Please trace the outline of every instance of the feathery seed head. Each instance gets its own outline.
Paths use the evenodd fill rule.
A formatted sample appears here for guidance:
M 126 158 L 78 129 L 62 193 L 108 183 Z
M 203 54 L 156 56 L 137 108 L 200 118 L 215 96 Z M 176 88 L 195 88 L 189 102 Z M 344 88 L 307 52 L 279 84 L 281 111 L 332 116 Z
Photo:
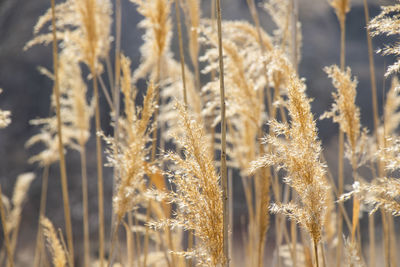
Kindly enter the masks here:
M 361 135 L 360 110 L 355 104 L 356 96 L 357 78 L 351 78 L 351 71 L 349 67 L 343 72 L 335 64 L 329 67 L 325 67 L 325 71 L 332 80 L 333 84 L 337 91 L 332 94 L 335 102 L 333 103 L 330 111 L 324 113 L 321 117 L 321 119 L 328 118 L 332 118 L 332 120 L 340 125 L 340 129 L 346 134 L 348 142 L 349 142 L 351 159 L 353 165 L 353 160 L 358 156 L 357 153 L 359 142 L 362 138 Z
M 394 5 L 381 7 L 382 9 L 381 13 L 375 17 L 369 22 L 368 27 L 370 31 L 371 36 L 375 36 L 383 34 L 389 36 L 396 35 L 400 35 L 400 4 L 396 4 Z M 388 67 L 385 76 L 387 77 L 392 74 L 396 73 L 400 71 L 400 58 L 399 60 L 400 53 L 399 46 L 399 42 L 395 42 L 397 43 L 387 45 L 383 48 L 378 50 L 378 53 L 385 55 L 392 55 L 397 56 L 396 62 Z
M 253 171 L 261 167 L 274 165 L 279 169 L 285 170 L 286 174 L 284 181 L 296 191 L 301 199 L 300 204 L 288 203 L 290 204 L 273 204 L 270 209 L 273 213 L 282 213 L 293 219 L 308 231 L 314 241 L 319 243 L 322 233 L 322 227 L 324 223 L 326 214 L 326 200 L 328 196 L 329 187 L 325 177 L 325 166 L 320 160 L 321 147 L 318 139 L 316 125 L 310 107 L 310 99 L 305 96 L 305 83 L 294 74 L 289 77 L 288 88 L 288 109 L 291 123 L 287 124 L 271 121 L 270 124 L 271 130 L 273 134 L 269 135 L 264 139 L 266 143 L 273 147 L 273 153 L 264 155 L 263 157 L 253 163 Z M 283 135 L 285 140 L 280 139 L 278 135 Z
M 56 230 L 55 230 L 53 225 L 49 219 L 45 217 L 42 217 L 40 221 L 43 227 L 44 231 L 44 235 L 46 238 L 48 245 L 52 258 L 53 263 L 55 267 L 62 267 L 66 266 L 67 262 L 65 252 L 57 236 Z
M 350 10 L 350 4 L 351 0 L 329 0 L 330 5 L 334 8 L 336 14 L 341 24 L 344 24 L 345 18 L 346 20 L 346 15 Z
M 173 162 L 176 168 L 174 172 L 170 172 L 171 181 L 176 187 L 176 192 L 170 192 L 170 198 L 178 207 L 174 218 L 167 221 L 170 227 L 180 226 L 187 230 L 193 230 L 199 241 L 195 250 L 193 253 L 202 265 L 211 266 L 217 266 L 225 262 L 223 251 L 222 196 L 222 190 L 219 184 L 219 177 L 214 166 L 213 157 L 210 150 L 202 128 L 194 119 L 189 116 L 185 107 L 181 104 L 177 102 L 177 108 L 179 112 L 181 126 L 184 130 L 184 136 L 177 137 L 184 150 L 184 158 L 175 152 L 171 152 L 166 155 L 166 159 Z M 201 216 L 197 211 L 202 210 Z

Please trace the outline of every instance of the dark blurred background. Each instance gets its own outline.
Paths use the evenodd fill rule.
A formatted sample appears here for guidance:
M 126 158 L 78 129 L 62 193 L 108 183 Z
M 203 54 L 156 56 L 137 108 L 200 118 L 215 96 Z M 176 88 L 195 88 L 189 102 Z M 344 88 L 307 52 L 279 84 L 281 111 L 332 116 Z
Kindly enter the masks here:
M 0 0 L 0 87 L 5 91 L 0 96 L 0 108 L 12 111 L 12 122 L 10 126 L 0 131 L 0 183 L 6 196 L 10 196 L 17 176 L 23 172 L 34 171 L 37 176 L 30 189 L 28 199 L 24 209 L 18 249 L 23 253 L 17 253 L 17 261 L 22 265 L 28 263 L 33 254 L 33 242 L 36 234 L 41 184 L 41 167 L 27 163 L 28 158 L 39 151 L 36 149 L 25 149 L 24 144 L 32 135 L 38 132 L 38 128 L 30 125 L 29 120 L 39 117 L 46 117 L 49 113 L 49 101 L 53 83 L 37 71 L 37 66 L 52 67 L 51 47 L 36 46 L 26 52 L 23 51 L 23 45 L 33 37 L 33 27 L 37 20 L 50 6 L 50 0 Z M 331 93 L 333 89 L 330 81 L 323 71 L 323 67 L 333 64 L 339 64 L 340 36 L 339 25 L 335 14 L 326 0 L 299 0 L 299 19 L 302 24 L 303 43 L 301 52 L 302 56 L 299 72 L 306 79 L 308 95 L 313 98 L 312 108 L 316 119 L 329 108 L 332 101 Z M 362 124 L 372 130 L 372 111 L 370 78 L 364 14 L 362 0 L 352 1 L 351 10 L 347 17 L 346 63 L 352 68 L 352 73 L 359 79 L 357 103 L 360 107 L 362 116 Z M 132 2 L 124 0 L 122 4 L 122 49 L 132 60 L 132 67 L 136 68 L 140 61 L 139 47 L 142 43 L 142 31 L 136 27 L 141 18 Z M 81 189 L 79 156 L 77 152 L 68 151 L 67 164 L 69 188 L 75 239 L 79 247 L 81 233 Z M 63 227 L 63 213 L 58 164 L 53 164 L 50 170 L 50 176 L 47 214 L 57 226 Z M 95 146 L 93 138 L 88 143 L 88 160 L 90 208 L 90 222 L 93 242 L 97 234 L 97 191 L 95 163 Z M 319 135 L 323 142 L 324 152 L 334 176 L 337 168 L 337 127 L 330 120 L 318 121 Z M 234 20 L 241 19 L 252 21 L 245 0 L 222 0 L 223 19 Z M 383 75 L 385 67 L 393 63 L 393 58 L 374 55 L 380 112 L 382 108 Z M 104 184 L 105 188 L 107 231 L 108 236 L 110 220 L 112 184 L 112 169 L 105 168 Z M 234 195 L 235 220 L 245 214 L 241 185 L 235 177 Z M 395 1 L 369 0 L 369 5 L 371 18 L 379 13 L 381 5 L 391 4 Z M 262 26 L 271 33 L 275 25 L 263 10 L 259 10 Z M 210 1 L 202 1 L 203 17 L 210 17 Z M 389 40 L 384 37 L 373 38 L 374 50 Z M 106 109 L 102 113 L 104 131 L 108 132 L 109 116 Z M 177 56 L 177 39 L 174 27 L 173 50 Z M 105 99 L 101 96 L 101 103 L 105 106 Z M 351 173 L 347 182 L 351 183 Z M 385 87 L 391 84 L 387 81 Z

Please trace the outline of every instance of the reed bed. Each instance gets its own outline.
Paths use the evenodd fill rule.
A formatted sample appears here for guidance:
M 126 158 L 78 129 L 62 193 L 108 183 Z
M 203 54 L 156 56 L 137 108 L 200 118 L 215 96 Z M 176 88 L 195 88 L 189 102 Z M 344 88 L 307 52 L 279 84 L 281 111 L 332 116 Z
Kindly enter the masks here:
M 364 4 L 369 54 L 374 129 L 369 130 L 361 124 L 362 110 L 356 104 L 358 85 L 356 74 L 346 64 L 346 19 L 352 9 L 350 0 L 333 0 L 329 2 L 338 19 L 341 37 L 337 44 L 340 49 L 337 65 L 320 66 L 332 82 L 332 104 L 319 119 L 329 119 L 338 124 L 338 172 L 332 172 L 325 159 L 316 117 L 311 108 L 313 101 L 307 94 L 307 81 L 299 74 L 302 46 L 301 22 L 298 17 L 299 0 L 265 0 L 259 7 L 251 0 L 246 1 L 253 22 L 224 20 L 220 0 L 211 1 L 211 17 L 204 17 L 201 0 L 130 0 L 142 19 L 138 25 L 143 30 L 140 65 L 132 70 L 132 59 L 121 51 L 122 17 L 121 2 L 105 0 L 51 0 L 48 11 L 39 18 L 25 49 L 40 45 L 52 45 L 53 68 L 38 68 L 53 84 L 49 116 L 30 121 L 39 131 L 26 142 L 26 148 L 41 146 L 42 150 L 28 160 L 43 169 L 38 228 L 32 230 L 37 236 L 31 248 L 33 266 L 111 266 L 145 267 L 150 266 L 186 267 L 197 266 L 223 267 L 232 266 L 322 266 L 375 266 L 379 254 L 387 266 L 397 266 L 397 238 L 394 218 L 400 215 L 400 139 L 397 133 L 400 124 L 399 59 L 388 66 L 384 77 L 392 80 L 382 107 L 378 106 L 372 38 L 378 35 L 399 36 L 400 4 L 383 6 L 380 14 L 370 20 L 367 0 Z M 19 264 L 18 235 L 29 188 L 35 176 L 32 172 L 18 176 L 12 197 L 8 198 L 0 188 L 0 210 L 2 230 L 0 265 L 13 267 Z M 66 162 L 71 150 L 79 152 L 82 187 L 82 225 L 72 227 Z M 65 225 L 53 225 L 46 209 L 49 178 L 57 175 L 49 172 L 52 165 L 59 165 Z M 97 210 L 89 210 L 88 155 L 94 155 L 97 168 Z M 233 200 L 241 197 L 233 193 L 233 186 L 242 188 L 246 215 L 238 232 Z M 273 33 L 262 29 L 258 13 L 266 11 L 277 26 Z M 399 57 L 399 43 L 389 43 L 377 53 Z M 12 116 L 9 110 L 0 110 L 0 129 L 6 132 Z M 104 197 L 104 179 L 114 180 L 111 200 Z M 111 125 L 101 125 L 100 110 L 107 111 Z M 105 219 L 104 203 L 112 203 L 112 216 Z M 96 153 L 87 150 L 87 142 L 96 139 Z M 367 233 L 360 217 L 364 213 L 369 216 Z M 174 55 L 171 42 L 176 38 L 180 54 Z M 114 168 L 112 178 L 104 174 L 104 167 Z M 344 174 L 344 164 L 351 166 L 351 174 Z M 96 214 L 97 225 L 91 224 L 90 214 Z M 382 231 L 382 242 L 378 244 L 376 234 Z M 82 251 L 77 250 L 78 240 L 82 240 Z M 117 33 L 112 37 L 113 20 Z M 105 106 L 98 99 L 105 98 Z M 111 228 L 105 223 L 110 218 Z

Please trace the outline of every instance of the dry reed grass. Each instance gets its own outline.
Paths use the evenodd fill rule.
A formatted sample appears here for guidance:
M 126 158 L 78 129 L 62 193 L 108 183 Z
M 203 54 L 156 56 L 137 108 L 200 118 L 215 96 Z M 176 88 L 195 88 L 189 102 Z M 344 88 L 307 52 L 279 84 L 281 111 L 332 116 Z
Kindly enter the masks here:
M 357 81 L 345 63 L 346 18 L 350 10 L 350 0 L 329 1 L 339 20 L 341 34 L 340 45 L 340 68 L 335 65 L 324 68 L 335 89 L 333 107 L 320 118 L 330 118 L 339 125 L 339 165 L 337 186 L 323 157 L 316 124 L 306 92 L 306 82 L 298 74 L 302 43 L 301 24 L 298 20 L 298 1 L 267 1 L 263 4 L 277 28 L 270 34 L 262 29 L 256 4 L 251 0 L 247 2 L 254 24 L 243 21 L 223 21 L 220 0 L 211 2 L 211 19 L 202 18 L 201 0 L 175 0 L 180 63 L 176 60 L 171 45 L 174 32 L 170 0 L 132 0 L 142 18 L 138 26 L 144 29 L 140 66 L 132 72 L 130 59 L 121 53 L 121 2 L 116 0 L 115 70 L 110 65 L 111 42 L 112 6 L 109 0 L 68 0 L 57 4 L 52 0 L 52 6 L 35 24 L 33 39 L 26 44 L 25 49 L 41 44 L 53 44 L 53 70 L 40 68 L 41 73 L 49 77 L 54 83 L 49 117 L 32 120 L 33 125 L 40 126 L 40 132 L 27 141 L 27 148 L 42 143 L 42 151 L 30 158 L 30 163 L 38 163 L 43 169 L 40 215 L 34 265 L 41 266 L 48 264 L 43 246 L 46 238 L 54 266 L 156 266 L 227 266 L 236 264 L 230 237 L 235 230 L 230 219 L 234 210 L 228 204 L 235 196 L 228 184 L 228 170 L 233 170 L 241 179 L 248 215 L 243 242 L 246 266 L 265 266 L 265 248 L 270 236 L 275 238 L 273 266 L 374 266 L 376 253 L 374 217 L 369 218 L 370 258 L 367 265 L 363 258 L 359 216 L 365 204 L 370 214 L 380 209 L 382 215 L 384 255 L 387 266 L 396 266 L 396 242 L 393 217 L 400 215 L 398 171 L 400 164 L 400 140 L 396 132 L 400 122 L 398 80 L 394 77 L 400 68 L 398 60 L 388 68 L 385 76 L 394 75 L 383 111 L 382 122 L 378 115 L 371 36 L 368 40 L 373 105 L 374 131 L 370 135 L 360 124 L 361 111 L 355 103 L 357 92 Z M 12 201 L 1 194 L 0 208 L 5 250 L 0 251 L 0 265 L 7 259 L 7 266 L 13 267 L 23 206 L 34 174 L 28 174 L 18 179 Z M 81 159 L 83 236 L 84 243 L 83 263 L 76 262 L 70 215 L 65 154 L 70 149 L 78 150 Z M 67 246 L 46 215 L 46 197 L 50 166 L 57 161 L 60 165 Z M 96 149 L 98 200 L 98 244 L 90 244 L 86 149 L 86 144 L 94 134 Z M 105 240 L 103 182 L 102 139 L 106 144 L 107 164 L 114 168 L 113 223 L 109 240 Z M 383 7 L 382 12 L 367 24 L 372 37 L 379 34 L 398 35 L 400 4 Z M 100 122 L 99 84 L 109 105 L 114 137 L 104 136 Z M 348 158 L 352 167 L 353 189 L 344 194 L 343 156 Z M 138 104 L 138 84 L 140 80 L 149 81 L 142 103 Z M 399 55 L 397 42 L 378 51 L 385 55 Z M 0 129 L 10 125 L 10 112 L 0 110 Z M 371 167 L 372 181 L 364 180 L 358 172 L 362 166 Z M 354 198 L 351 222 L 341 202 Z M 125 247 L 119 240 L 118 229 L 122 225 L 125 231 Z M 293 221 L 289 227 L 284 223 L 284 215 Z M 107 72 L 109 84 L 104 83 L 102 76 Z M 368 23 L 368 5 L 364 2 L 366 18 Z M 89 127 L 94 116 L 96 129 Z M 350 238 L 342 238 L 343 233 L 349 233 Z M 109 259 L 104 255 L 109 245 Z M 93 93 L 87 91 L 92 82 Z M 273 217 L 275 228 L 270 228 Z

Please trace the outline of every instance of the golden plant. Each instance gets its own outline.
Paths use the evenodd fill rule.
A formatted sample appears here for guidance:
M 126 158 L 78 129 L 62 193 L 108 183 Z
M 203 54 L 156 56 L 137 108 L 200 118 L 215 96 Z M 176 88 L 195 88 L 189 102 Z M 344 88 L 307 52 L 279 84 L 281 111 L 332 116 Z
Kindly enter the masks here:
M 174 166 L 168 174 L 170 180 L 176 187 L 176 191 L 169 191 L 167 198 L 178 206 L 174 217 L 156 224 L 159 227 L 166 225 L 172 227 L 181 227 L 186 230 L 194 230 L 194 234 L 198 241 L 194 250 L 180 253 L 187 257 L 196 257 L 200 265 L 213 266 L 218 266 L 225 263 L 226 259 L 223 252 L 223 230 L 222 207 L 222 190 L 219 184 L 220 179 L 215 168 L 213 158 L 203 129 L 187 112 L 182 104 L 178 103 L 176 106 L 180 115 L 179 123 L 184 130 L 184 135 L 176 138 L 183 148 L 183 157 L 175 152 L 169 152 L 164 155 L 165 160 L 172 162 Z
M 325 166 L 320 160 L 321 146 L 320 141 L 318 141 L 317 131 L 314 119 L 310 109 L 310 101 L 305 94 L 305 85 L 302 80 L 295 75 L 293 70 L 289 76 L 288 99 L 287 107 L 289 112 L 290 124 L 282 123 L 273 120 L 268 123 L 271 128 L 271 134 L 264 139 L 265 143 L 272 146 L 274 152 L 265 155 L 253 163 L 252 172 L 263 166 L 276 166 L 278 170 L 283 169 L 287 173 L 283 180 L 298 193 L 300 200 L 300 204 L 292 203 L 285 204 L 277 203 L 271 205 L 270 209 L 272 213 L 280 213 L 284 214 L 301 225 L 310 235 L 314 244 L 316 263 L 318 267 L 318 245 L 322 236 L 322 229 L 326 214 L 327 207 L 325 205 L 329 192 L 329 186 L 325 178 Z
M 382 10 L 380 14 L 374 18 L 369 22 L 368 27 L 370 31 L 371 36 L 375 36 L 379 35 L 384 34 L 388 36 L 398 35 L 400 32 L 398 27 L 399 23 L 398 17 L 400 10 L 400 4 L 393 4 L 395 5 L 381 7 Z M 393 44 L 385 45 L 385 47 L 377 51 L 384 55 L 392 55 L 397 56 L 399 55 L 398 48 L 398 42 Z M 388 67 L 385 75 L 386 77 L 392 74 L 398 73 L 400 69 L 400 63 L 398 57 L 396 62 Z
M 340 67 L 333 65 L 324 69 L 336 89 L 331 108 L 321 116 L 339 124 L 337 188 L 335 173 L 331 173 L 325 161 L 304 79 L 298 74 L 302 43 L 301 24 L 298 20 L 298 0 L 266 0 L 262 5 L 275 24 L 275 30 L 268 33 L 262 28 L 254 0 L 246 0 L 253 22 L 222 20 L 221 0 L 212 0 L 210 18 L 201 17 L 209 13 L 201 8 L 207 4 L 197 0 L 131 0 L 143 18 L 138 25 L 143 31 L 139 66 L 132 71 L 130 58 L 121 53 L 122 6 L 120 0 L 115 1 L 115 38 L 111 36 L 113 4 L 108 0 L 66 0 L 57 4 L 51 0 L 51 8 L 36 22 L 33 39 L 26 44 L 25 49 L 40 44 L 53 46 L 53 69 L 38 68 L 55 83 L 48 117 L 31 120 L 31 124 L 41 127 L 39 132 L 27 141 L 27 148 L 42 143 L 43 149 L 28 160 L 43 168 L 38 230 L 33 267 L 50 265 L 43 247 L 45 236 L 54 266 L 159 266 L 178 267 L 209 266 L 218 267 L 242 264 L 251 267 L 265 265 L 264 255 L 273 255 L 272 266 L 365 266 L 359 213 L 367 209 L 371 214 L 381 210 L 384 258 L 388 266 L 396 266 L 396 241 L 393 217 L 400 215 L 400 182 L 396 177 L 400 168 L 400 138 L 396 132 L 400 123 L 400 101 L 398 80 L 395 75 L 400 69 L 399 59 L 389 67 L 385 76 L 393 75 L 392 85 L 387 94 L 381 124 L 379 120 L 371 37 L 381 34 L 398 35 L 399 4 L 383 7 L 381 14 L 369 22 L 368 5 L 364 0 L 364 10 L 367 23 L 368 45 L 371 77 L 374 129 L 370 137 L 362 127 L 360 110 L 356 104 L 357 81 L 345 63 L 346 18 L 350 11 L 350 0 L 328 0 L 340 23 Z M 23 206 L 33 175 L 28 173 L 18 179 L 11 201 L 0 191 L 0 210 L 4 239 L 0 257 L 0 264 L 12 267 L 23 258 L 16 251 Z M 75 254 L 68 191 L 65 155 L 70 149 L 79 151 L 81 161 L 83 221 L 83 249 L 81 262 Z M 98 257 L 91 259 L 86 159 L 86 145 L 90 138 L 96 139 L 98 203 Z M 59 161 L 60 167 L 67 247 L 62 236 L 46 217 L 47 190 L 50 165 Z M 105 241 L 102 141 L 106 143 L 107 165 L 113 167 L 113 184 L 111 230 L 109 243 Z M 237 236 L 233 215 L 237 176 L 241 180 L 248 217 L 243 219 L 242 227 L 247 228 L 242 240 L 244 258 L 236 264 Z M 99 85 L 107 101 L 113 130 L 112 137 L 106 136 L 100 121 Z M 369 216 L 369 266 L 374 267 L 376 255 L 374 216 Z M 344 155 L 349 159 L 353 173 L 353 189 L 344 195 Z M 398 42 L 379 50 L 381 54 L 399 56 Z M 0 129 L 10 125 L 10 111 L 0 110 Z M 354 198 L 351 222 L 342 201 Z M 179 42 L 179 62 L 173 52 L 173 35 L 175 31 Z M 143 80 L 147 82 L 147 91 L 142 98 L 140 85 Z M 363 177 L 369 166 L 372 178 L 369 183 Z M 126 244 L 119 243 L 120 230 L 124 230 Z M 176 31 L 171 7 L 175 3 Z M 96 130 L 89 129 L 94 115 Z M 88 92 L 88 82 L 93 83 L 93 93 Z M 274 218 L 275 233 L 269 226 Z M 284 222 L 286 216 L 291 220 L 290 226 Z M 349 231 L 351 238 L 341 237 Z M 115 52 L 110 48 L 115 41 Z
M 358 83 L 356 79 L 351 79 L 351 71 L 348 67 L 346 71 L 342 71 L 335 65 L 325 68 L 325 71 L 332 80 L 334 86 L 337 90 L 337 93 L 333 93 L 334 102 L 330 111 L 324 113 L 321 117 L 321 119 L 328 118 L 332 118 L 333 122 L 339 123 L 341 131 L 345 133 L 347 137 L 349 149 L 347 155 L 355 171 L 360 164 L 361 158 L 363 155 L 363 147 L 366 141 L 366 130 L 361 130 L 360 115 L 360 109 L 355 105 L 356 95 L 356 88 Z M 354 179 L 358 179 L 355 176 Z

